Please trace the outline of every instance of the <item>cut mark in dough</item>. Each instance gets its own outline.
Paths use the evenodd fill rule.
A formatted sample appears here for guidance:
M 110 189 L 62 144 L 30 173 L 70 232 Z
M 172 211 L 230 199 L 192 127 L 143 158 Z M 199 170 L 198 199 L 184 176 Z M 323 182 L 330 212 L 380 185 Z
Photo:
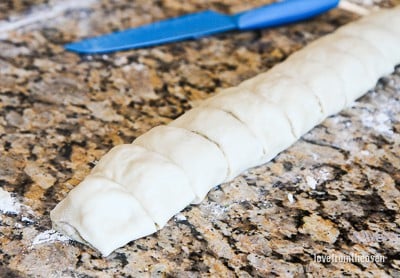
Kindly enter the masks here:
M 263 162 L 279 149 L 287 148 L 296 138 L 291 131 L 290 124 L 283 110 L 270 102 L 269 102 L 262 96 L 253 92 L 247 88 L 242 88 L 237 87 L 230 89 L 221 91 L 218 95 L 212 97 L 203 102 L 202 106 L 214 108 L 230 112 L 246 125 L 262 145 L 264 150 L 264 153 L 260 161 Z M 272 129 L 276 132 L 271 132 Z
M 258 161 L 263 155 L 263 146 L 259 140 L 250 133 L 247 126 L 243 124 L 230 114 L 224 111 L 210 107 L 204 106 L 200 106 L 189 111 L 174 121 L 170 123 L 170 125 L 187 129 L 193 131 L 197 131 L 202 134 L 217 142 L 223 150 L 229 162 L 231 175 L 228 178 L 229 181 L 239 173 L 251 167 L 254 167 Z
M 295 73 L 297 71 L 289 70 L 288 74 L 288 71 L 281 68 L 277 68 L 281 65 L 277 65 L 277 66 L 273 68 L 269 71 L 254 78 L 254 81 L 250 83 L 250 82 L 240 84 L 239 87 L 243 86 L 254 93 L 261 82 L 261 86 L 264 82 L 272 84 L 279 78 L 289 79 L 294 81 L 294 83 L 305 88 L 310 92 L 312 96 L 318 103 L 320 114 L 321 115 L 320 120 L 321 122 L 327 115 L 331 115 L 333 113 L 328 113 L 328 111 L 325 111 L 324 103 L 323 101 L 310 83 L 306 82 Z M 343 103 L 345 103 L 345 93 L 343 89 L 341 92 L 343 96 Z M 325 104 L 329 107 L 329 102 Z M 270 102 L 267 97 L 266 100 Z M 297 69 L 301 71 L 301 68 Z M 296 138 L 300 138 L 297 135 Z M 297 58 L 296 63 L 298 64 Z M 328 70 L 332 71 L 331 69 Z
M 297 79 L 292 76 L 287 75 L 283 75 L 283 76 L 294 80 L 295 82 L 303 84 L 306 87 L 313 93 L 313 95 L 316 99 L 318 103 L 321 115 L 322 114 L 324 114 L 324 111 L 322 103 L 320 97 L 316 94 L 311 85 L 307 82 L 301 81 L 301 82 Z
M 225 109 L 212 107 L 214 108 L 224 112 L 230 115 L 242 124 L 256 140 L 259 140 L 255 133 L 248 127 L 246 123 L 241 120 L 236 114 L 231 111 Z M 263 155 L 264 157 L 267 153 L 267 151 L 264 147 L 263 149 Z
M 95 173 L 91 173 L 91 176 L 96 177 L 102 178 L 103 179 L 108 180 L 114 184 L 120 187 L 121 189 L 126 190 L 126 188 L 121 184 L 119 182 L 112 179 L 111 179 L 105 175 L 104 176 L 101 172 L 97 172 Z M 149 213 L 146 209 L 136 197 L 129 191 L 126 192 L 133 197 L 135 199 L 136 199 L 141 206 L 142 209 L 151 220 L 151 217 Z M 76 232 L 76 236 L 70 236 L 75 239 L 77 236 L 78 238 L 77 240 L 79 241 L 79 238 L 83 240 L 86 244 L 86 240 L 82 238 L 82 237 L 76 229 L 72 226 L 65 222 L 64 223 L 66 224 Z M 155 226 L 158 226 L 158 224 L 154 222 Z M 62 223 L 62 221 L 58 222 L 61 223 Z
M 363 22 L 369 23 L 386 30 L 389 32 L 394 32 L 400 35 L 400 28 L 391 28 L 391 26 L 400 26 L 400 17 L 396 14 L 397 10 L 395 9 L 400 10 L 400 6 L 395 7 L 397 8 L 393 8 L 390 10 L 382 10 L 371 15 L 371 16 L 363 18 L 358 21 L 361 23 L 365 23 Z
M 296 84 L 300 85 L 298 86 L 303 86 L 307 91 L 311 92 L 311 96 L 314 98 L 318 105 L 319 113 L 321 116 L 319 120 L 319 121 L 322 120 L 323 114 L 324 116 L 324 111 L 322 103 L 319 97 L 315 93 L 311 86 L 303 81 L 291 75 L 289 75 L 283 72 L 275 72 L 269 76 L 266 76 L 266 78 L 270 78 L 273 80 L 277 78 L 283 78 L 291 80 Z M 284 114 L 290 125 L 292 134 L 295 138 L 299 138 L 303 135 L 296 131 L 295 125 L 292 118 L 291 118 L 286 110 L 287 109 L 283 109 Z M 263 94 L 261 94 L 257 93 L 258 88 L 258 84 L 256 82 L 250 90 L 253 93 L 259 95 L 264 98 L 266 102 L 273 104 L 274 102 L 271 101 L 268 97 Z M 274 80 L 270 82 L 273 84 Z
M 373 86 L 375 81 L 368 81 L 377 79 L 372 74 L 372 72 L 367 70 L 361 61 L 357 57 L 350 54 L 350 53 L 339 48 L 336 48 L 328 41 L 313 43 L 303 51 L 297 52 L 303 54 L 300 58 L 297 54 L 292 55 L 292 58 L 301 59 L 317 60 L 325 64 L 333 70 L 340 78 L 342 82 L 341 84 L 342 90 L 345 94 L 346 102 L 346 107 L 350 105 L 354 99 L 356 99 L 366 92 L 369 88 Z M 364 82 L 357 82 L 360 80 L 364 80 Z
M 348 34 L 353 35 L 358 38 L 362 39 L 368 42 L 382 53 L 384 57 L 390 61 L 394 60 L 396 63 L 400 62 L 400 55 L 398 49 L 398 44 L 400 41 L 392 34 L 386 30 L 368 22 L 361 22 L 356 25 L 345 26 L 338 31 L 339 34 Z
M 304 82 L 304 84 L 302 81 L 302 84 L 306 87 L 312 92 L 313 92 L 314 97 L 316 98 L 319 106 L 320 112 L 322 114 L 324 114 L 324 110 L 323 107 L 322 102 L 319 96 L 315 94 L 315 92 L 311 86 L 308 82 Z
M 105 175 L 104 175 L 100 172 L 96 172 L 98 173 L 91 174 L 91 176 L 96 177 L 98 177 L 102 179 L 108 180 L 118 186 L 122 188 L 120 189 L 126 190 L 126 189 L 123 185 L 116 181 L 111 179 Z M 128 191 L 126 191 L 132 198 L 136 199 L 139 204 L 140 204 L 141 208 L 145 213 L 148 218 L 152 219 L 152 218 L 149 212 L 143 205 L 134 195 L 132 192 Z M 158 224 L 153 221 L 155 226 L 158 227 Z
M 291 133 L 294 138 L 299 138 L 296 134 L 294 126 L 292 121 L 288 115 L 286 111 L 283 111 L 283 113 L 285 117 L 289 124 Z M 265 96 L 261 95 L 259 95 L 263 98 L 268 102 L 269 100 Z M 253 94 L 257 94 L 255 93 L 252 91 Z
M 386 60 L 387 58 L 385 54 L 377 47 L 368 40 L 362 37 L 361 37 L 354 35 L 354 36 L 343 32 L 343 33 L 339 34 L 342 35 L 346 37 L 348 37 L 352 39 L 357 39 L 364 42 L 364 44 L 368 45 L 368 47 L 373 48 L 376 52 L 380 54 L 380 56 Z
M 362 64 L 366 71 L 368 76 L 368 80 L 371 82 L 369 87 L 371 87 L 375 84 L 377 79 L 382 76 L 390 73 L 393 69 L 392 63 L 388 62 L 387 58 L 385 57 L 379 49 L 361 38 L 342 33 L 340 34 L 335 34 L 335 37 L 330 36 L 323 39 L 326 43 L 337 49 L 348 53 L 355 58 Z M 356 48 L 352 47 L 356 44 Z
M 296 134 L 293 122 L 292 121 L 286 112 L 284 112 L 284 114 L 286 118 L 289 123 L 291 132 L 294 137 L 297 138 L 299 137 Z
M 210 142 L 214 144 L 215 144 L 220 151 L 223 155 L 226 161 L 227 165 L 227 174 L 225 179 L 227 179 L 232 173 L 231 167 L 229 161 L 229 160 L 225 152 L 219 144 L 215 141 L 211 139 L 207 136 L 199 132 L 190 130 L 185 128 L 184 129 L 192 133 L 202 137 L 209 141 Z
M 282 107 L 282 111 L 286 112 L 289 119 L 292 123 L 296 137 L 294 138 L 299 138 L 313 127 L 318 124 L 324 119 L 324 115 L 321 110 L 318 97 L 316 97 L 314 91 L 310 91 L 300 80 L 294 79 L 297 76 L 285 76 L 287 68 L 286 67 L 282 67 L 276 70 L 265 80 L 256 83 L 254 87 L 254 93 L 265 97 L 267 102 Z M 307 109 L 302 108 L 305 105 Z M 297 80 L 297 82 L 293 82 L 293 80 Z
M 202 136 L 180 127 L 175 127 L 167 125 L 162 125 L 153 128 L 144 134 L 135 139 L 131 144 L 140 146 L 150 151 L 158 153 L 178 166 L 185 172 L 196 195 L 196 199 L 192 203 L 196 204 L 203 200 L 207 193 L 213 186 L 221 183 L 228 177 L 228 166 L 227 161 L 220 148 L 214 143 Z M 193 161 L 193 157 L 197 157 L 197 160 Z
M 345 92 L 345 89 L 343 84 L 345 83 L 343 78 L 342 77 L 338 72 L 336 68 L 330 65 L 320 61 L 316 59 L 312 56 L 311 56 L 307 58 L 314 63 L 319 64 L 325 67 L 330 69 L 335 75 L 340 82 L 339 83 L 341 88 L 341 92 L 343 92 L 343 97 L 345 98 L 345 102 L 346 106 L 351 101 L 349 101 Z M 305 85 L 312 90 L 314 94 L 318 99 L 320 106 L 322 112 L 324 113 L 322 103 L 320 98 L 312 88 L 309 82 L 301 82 Z M 297 58 L 298 57 L 294 58 L 297 59 Z
M 157 152 L 143 145 L 141 145 L 139 146 L 145 149 L 149 152 L 157 153 L 158 155 L 162 156 L 165 160 L 174 165 L 182 171 L 189 181 L 190 179 L 190 177 L 189 176 L 183 168 L 169 157 L 165 156 L 165 155 L 159 152 Z M 156 225 L 158 224 L 156 223 L 155 223 Z
M 196 196 L 184 171 L 179 167 L 171 163 L 158 153 L 148 150 L 140 146 L 131 144 L 123 144 L 115 147 L 101 159 L 93 169 L 91 174 L 95 175 L 97 172 L 100 176 L 104 176 L 124 186 L 125 190 L 131 193 L 140 203 L 143 208 L 151 215 L 151 219 L 161 227 L 175 214 L 184 208 L 186 204 L 192 202 Z M 170 199 L 168 196 L 174 196 L 174 202 L 169 205 Z

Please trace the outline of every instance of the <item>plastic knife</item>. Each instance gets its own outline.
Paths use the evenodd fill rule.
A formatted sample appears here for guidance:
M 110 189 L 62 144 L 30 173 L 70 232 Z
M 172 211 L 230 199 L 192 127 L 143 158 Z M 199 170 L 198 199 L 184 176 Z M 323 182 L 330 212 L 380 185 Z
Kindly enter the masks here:
M 65 45 L 65 49 L 82 54 L 88 54 L 105 53 L 157 45 L 190 39 L 194 39 L 205 36 L 228 31 L 237 30 L 251 30 L 283 25 L 303 20 L 318 15 L 338 6 L 340 0 L 287 0 L 267 5 L 233 15 L 227 15 L 209 10 L 160 21 L 138 27 L 83 40 Z

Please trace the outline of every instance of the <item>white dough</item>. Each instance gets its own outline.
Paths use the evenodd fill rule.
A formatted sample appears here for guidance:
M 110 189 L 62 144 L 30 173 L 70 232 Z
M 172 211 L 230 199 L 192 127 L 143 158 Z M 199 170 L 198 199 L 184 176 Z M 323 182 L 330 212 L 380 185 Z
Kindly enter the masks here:
M 377 26 L 385 29 L 389 32 L 395 34 L 397 34 L 397 36 L 400 36 L 400 16 L 398 15 L 400 8 L 400 6 L 399 6 L 389 11 L 387 10 L 379 11 L 367 17 L 361 19 L 359 22 L 364 22 L 376 25 Z
M 340 28 L 335 32 L 310 44 L 270 70 L 210 98 L 198 107 L 187 112 L 166 126 L 156 127 L 138 138 L 132 143 L 115 147 L 101 159 L 89 175 L 60 202 L 50 214 L 55 229 L 61 230 L 75 240 L 88 244 L 106 256 L 115 249 L 130 241 L 150 234 L 163 227 L 171 217 L 189 204 L 200 202 L 211 188 L 223 182 L 231 180 L 246 169 L 267 162 L 328 116 L 337 112 L 349 105 L 375 84 L 378 78 L 391 72 L 400 60 L 400 6 L 392 10 L 380 12 Z
M 264 151 L 264 155 L 258 164 L 268 161 L 283 149 L 285 149 L 291 145 L 295 139 L 295 137 L 291 130 L 291 126 L 287 117 L 281 107 L 269 102 L 264 98 L 247 90 L 236 87 L 231 89 L 225 90 L 214 97 L 207 100 L 203 103 L 204 106 L 211 107 L 227 111 L 233 114 L 248 126 L 252 132 L 263 145 Z
M 299 52 L 295 53 L 290 57 L 290 61 L 298 60 L 303 61 L 305 59 L 311 61 L 316 61 L 333 70 L 340 78 L 339 82 L 344 85 L 343 91 L 344 91 L 346 102 L 346 107 L 349 103 L 349 100 L 353 100 L 359 97 L 372 87 L 376 80 L 371 77 L 361 61 L 355 58 L 347 52 L 337 51 L 332 47 L 317 41 L 317 42 Z M 330 105 L 329 98 L 325 103 L 325 107 Z M 367 80 L 367 82 L 354 82 L 358 80 Z M 328 85 L 335 87 L 334 83 L 325 83 Z M 342 103 L 338 103 L 339 110 Z M 337 95 L 330 92 L 333 96 Z M 329 114 L 329 112 L 325 114 Z
M 364 66 L 368 74 L 364 80 L 364 82 L 373 82 L 374 85 L 378 78 L 384 75 L 391 73 L 393 70 L 395 63 L 387 59 L 379 49 L 372 45 L 365 42 L 365 40 L 352 35 L 335 33 L 320 39 L 322 44 L 328 45 L 335 49 L 339 51 L 345 52 L 351 55 L 355 58 L 359 60 Z M 359 82 L 360 80 L 356 81 Z
M 227 181 L 232 179 L 246 169 L 255 166 L 263 156 L 263 148 L 261 142 L 254 136 L 246 125 L 230 114 L 218 109 L 203 107 L 198 107 L 187 112 L 169 124 L 172 126 L 179 127 L 199 133 L 218 145 L 220 147 L 228 161 L 229 171 Z
M 131 241 L 132 237 L 139 238 L 155 232 L 156 228 L 153 221 L 144 210 L 136 198 L 131 195 L 126 189 L 112 181 L 103 177 L 89 175 L 80 185 L 71 190 L 66 198 L 59 203 L 51 212 L 50 216 L 53 222 L 54 228 L 61 230 L 70 237 L 83 243 L 88 244 L 98 250 L 105 256 L 109 254 L 115 249 Z
M 364 42 L 370 44 L 376 48 L 385 56 L 388 61 L 395 61 L 396 63 L 400 62 L 400 54 L 398 50 L 398 46 L 400 43 L 400 39 L 397 34 L 390 32 L 385 29 L 378 27 L 373 24 L 367 22 L 363 22 L 356 25 L 350 25 L 342 27 L 337 30 L 337 34 L 342 34 L 354 36 L 362 39 L 366 41 Z
M 305 85 L 297 79 L 291 77 L 280 75 L 278 75 L 268 83 L 261 82 L 254 84 L 254 93 L 261 95 L 269 102 L 282 109 L 289 119 L 294 137 L 298 138 L 307 132 L 324 118 L 322 108 L 317 97 L 315 96 L 313 91 L 310 86 Z
M 199 135 L 182 128 L 170 126 L 159 126 L 152 129 L 146 133 L 138 137 L 132 144 L 139 145 L 158 153 L 168 158 L 181 167 L 189 177 L 190 184 L 196 195 L 195 203 L 201 202 L 212 187 L 221 183 L 227 178 L 228 172 L 228 166 L 227 161 L 222 152 L 216 144 Z
M 140 203 L 156 224 L 160 227 L 164 226 L 169 219 L 184 208 L 196 198 L 192 190 L 186 173 L 180 168 L 161 155 L 147 150 L 139 146 L 128 144 L 123 144 L 115 147 L 103 157 L 92 171 L 92 175 L 97 175 L 104 176 L 124 186 Z
M 292 101 L 292 97 L 300 99 L 297 93 L 289 94 L 294 91 L 300 91 L 302 96 L 308 95 L 311 100 L 302 100 L 300 103 L 304 101 L 313 101 L 316 97 L 321 109 L 314 109 L 316 105 L 309 103 L 308 106 L 315 113 L 322 109 L 322 113 L 318 118 L 316 113 L 312 118 L 316 118 L 318 122 L 322 119 L 328 116 L 336 113 L 343 109 L 349 101 L 347 98 L 345 88 L 340 74 L 330 65 L 325 65 L 323 61 L 316 61 L 316 59 L 306 59 L 302 58 L 302 49 L 295 58 L 288 58 L 287 62 L 278 65 L 274 67 L 269 71 L 250 80 L 243 82 L 238 86 L 254 91 L 257 84 L 261 84 L 260 86 L 266 97 L 268 95 L 272 84 L 286 83 L 284 85 L 274 85 L 278 91 L 282 92 L 285 90 L 289 93 L 283 93 L 283 99 L 289 99 L 290 103 L 296 103 L 296 101 Z M 297 137 L 300 133 L 300 136 L 310 129 L 297 128 Z M 315 126 L 315 121 L 308 122 L 311 127 Z M 313 76 L 313 78 L 308 78 L 308 76 Z M 288 86 L 292 88 L 288 91 Z M 298 108 L 301 109 L 302 105 Z M 282 86 L 282 89 L 278 88 Z

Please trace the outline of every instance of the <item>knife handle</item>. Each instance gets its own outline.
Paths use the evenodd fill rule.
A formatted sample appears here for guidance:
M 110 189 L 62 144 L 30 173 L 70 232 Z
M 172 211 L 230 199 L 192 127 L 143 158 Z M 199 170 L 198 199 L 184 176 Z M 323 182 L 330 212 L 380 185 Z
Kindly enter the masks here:
M 234 15 L 238 29 L 243 30 L 249 30 L 282 25 L 299 21 L 315 16 L 334 8 L 339 5 L 339 0 L 285 0 L 287 1 L 278 2 L 247 11 Z

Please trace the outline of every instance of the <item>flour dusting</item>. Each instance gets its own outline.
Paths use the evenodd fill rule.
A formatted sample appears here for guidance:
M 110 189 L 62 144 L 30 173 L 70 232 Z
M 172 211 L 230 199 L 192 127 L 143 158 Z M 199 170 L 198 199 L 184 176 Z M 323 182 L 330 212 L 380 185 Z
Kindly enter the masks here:
M 370 114 L 364 115 L 361 117 L 363 125 L 366 127 L 374 129 L 376 132 L 384 134 L 393 134 L 392 126 L 390 118 L 384 113 L 379 113 L 376 115 L 372 115 Z
M 205 203 L 201 205 L 203 212 L 209 217 L 213 219 L 219 219 L 223 218 L 228 210 L 228 208 L 218 204 L 214 203 Z
M 70 238 L 54 230 L 48 230 L 46 231 L 41 233 L 36 236 L 33 240 L 32 245 L 36 245 L 48 243 L 53 243 L 58 241 L 61 242 L 66 242 L 70 240 Z
M 175 221 L 184 221 L 188 219 L 185 217 L 186 216 L 180 213 L 179 213 L 175 215 Z
M 10 193 L 0 188 L 0 212 L 5 213 L 9 213 L 18 214 L 20 211 L 20 205 L 15 198 L 12 197 Z
M 313 190 L 315 190 L 317 185 L 317 181 L 311 176 L 306 176 L 306 182 L 309 187 Z
M 288 195 L 287 195 L 289 203 L 293 204 L 295 201 L 294 197 L 292 193 L 288 193 Z
M 34 223 L 34 220 L 31 219 L 27 217 L 23 216 L 22 218 L 21 216 L 21 221 L 28 223 Z

